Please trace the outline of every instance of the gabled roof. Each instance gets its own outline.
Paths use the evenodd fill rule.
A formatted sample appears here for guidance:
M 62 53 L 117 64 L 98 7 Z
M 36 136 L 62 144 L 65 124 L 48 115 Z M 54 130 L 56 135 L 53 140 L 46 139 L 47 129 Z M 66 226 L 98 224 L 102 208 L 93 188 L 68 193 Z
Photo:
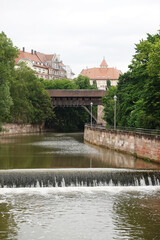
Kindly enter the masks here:
M 38 52 L 37 51 L 37 55 L 41 60 L 43 62 L 51 61 L 53 59 L 54 55 L 55 54 L 45 54 Z
M 38 63 L 42 63 L 42 62 L 39 57 L 35 54 L 34 54 L 27 52 L 19 51 L 19 55 L 18 58 L 15 59 L 15 63 L 17 64 L 21 61 L 19 60 L 27 60 L 34 61 L 33 66 L 44 68 L 47 68 L 44 64 L 42 65 L 37 64 L 38 61 Z

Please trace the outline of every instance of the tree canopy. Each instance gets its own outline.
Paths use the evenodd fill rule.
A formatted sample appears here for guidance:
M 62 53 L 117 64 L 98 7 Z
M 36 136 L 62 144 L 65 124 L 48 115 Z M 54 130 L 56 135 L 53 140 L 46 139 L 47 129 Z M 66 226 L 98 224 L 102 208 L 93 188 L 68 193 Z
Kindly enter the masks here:
M 14 47 L 12 41 L 2 32 L 0 35 L 0 122 L 6 122 L 41 123 L 50 118 L 54 117 L 51 100 L 43 85 L 39 79 L 35 76 L 34 72 L 23 64 L 21 64 L 15 69 L 15 59 L 18 55 L 19 52 L 17 47 Z
M 126 126 L 142 128 L 160 128 L 160 33 L 158 30 L 158 33 L 154 35 L 147 34 L 147 40 L 141 40 L 136 46 L 135 50 L 135 54 L 129 67 L 129 71 L 120 76 L 116 92 L 118 102 L 117 105 L 117 122 L 119 126 Z M 111 123 L 111 119 L 108 120 L 109 116 L 107 108 L 113 106 L 113 101 L 111 101 L 109 107 L 108 105 L 109 103 L 104 98 L 105 114 L 105 118 L 110 125 Z M 109 96 L 111 96 L 112 88 L 109 88 Z M 110 113 L 110 117 L 113 118 L 113 117 Z
M 0 122 L 2 122 L 10 111 L 10 108 L 13 103 L 12 104 L 12 99 L 10 95 L 10 85 L 9 83 L 12 77 L 12 73 L 14 69 L 14 60 L 18 53 L 18 49 L 17 48 L 13 46 L 12 41 L 8 38 L 7 37 L 3 31 L 1 34 L 0 32 Z

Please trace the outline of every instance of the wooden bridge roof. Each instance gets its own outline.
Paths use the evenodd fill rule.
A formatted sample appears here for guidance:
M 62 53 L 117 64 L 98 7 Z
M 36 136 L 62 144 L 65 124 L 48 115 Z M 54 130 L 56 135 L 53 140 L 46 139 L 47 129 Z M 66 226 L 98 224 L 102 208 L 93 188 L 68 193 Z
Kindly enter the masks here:
M 47 90 L 49 94 L 50 97 L 96 97 L 100 98 L 107 94 L 107 91 L 103 90 L 90 90 L 86 89 L 66 90 L 57 90 L 53 89 L 51 90 Z

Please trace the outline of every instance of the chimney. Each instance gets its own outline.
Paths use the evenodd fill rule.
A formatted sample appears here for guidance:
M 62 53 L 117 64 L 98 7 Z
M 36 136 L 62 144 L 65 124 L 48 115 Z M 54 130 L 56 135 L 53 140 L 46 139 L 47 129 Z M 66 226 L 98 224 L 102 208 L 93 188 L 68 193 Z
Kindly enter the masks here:
M 33 50 L 32 48 L 31 53 L 33 56 Z
M 23 47 L 23 52 L 25 52 L 25 47 Z
M 35 56 L 36 55 L 36 51 L 34 51 Z

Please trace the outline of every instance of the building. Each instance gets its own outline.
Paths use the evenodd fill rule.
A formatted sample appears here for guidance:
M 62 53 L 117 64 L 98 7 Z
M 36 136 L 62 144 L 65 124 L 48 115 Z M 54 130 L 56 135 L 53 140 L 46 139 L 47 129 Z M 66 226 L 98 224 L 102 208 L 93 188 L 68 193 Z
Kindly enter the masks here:
M 49 79 L 55 78 L 53 79 L 59 79 L 63 78 L 72 79 L 74 75 L 74 74 L 71 69 L 68 65 L 64 65 L 62 61 L 61 59 L 60 61 L 60 55 L 56 54 L 45 54 L 38 52 L 37 51 L 37 55 L 41 60 L 49 69 Z
M 122 74 L 123 73 L 119 70 L 115 68 L 109 68 L 104 58 L 101 63 L 99 68 L 91 68 L 83 69 L 80 74 L 83 76 L 88 76 L 90 79 L 90 84 L 92 85 L 95 80 L 96 82 L 98 90 L 99 89 L 106 89 L 107 84 L 107 80 L 110 80 L 111 86 L 115 86 L 117 85 L 120 74 Z
M 35 75 L 39 78 L 48 79 L 48 68 L 40 59 L 36 54 L 36 52 L 32 50 L 31 50 L 30 54 L 29 52 L 25 52 L 25 48 L 23 48 L 23 51 L 19 51 L 20 53 L 18 57 L 18 58 L 15 59 L 15 63 L 17 64 L 21 62 L 25 62 L 27 66 L 33 70 L 34 72 L 35 70 Z
M 24 47 L 22 52 L 21 50 L 18 58 L 15 59 L 16 64 L 21 63 L 19 62 L 24 62 L 28 65 L 27 66 L 34 70 L 37 77 L 45 79 L 60 79 L 65 78 L 72 79 L 74 75 L 74 74 L 69 66 L 63 64 L 62 60 L 60 60 L 60 55 L 54 54 L 46 54 L 31 50 L 31 53 L 25 51 L 25 49 Z
M 48 79 L 54 79 L 52 78 L 57 79 L 66 78 L 66 74 L 67 76 L 65 69 L 63 68 L 63 64 L 61 60 L 60 62 L 60 56 L 56 54 L 45 54 L 38 52 L 37 51 L 37 55 L 41 60 L 48 68 Z

